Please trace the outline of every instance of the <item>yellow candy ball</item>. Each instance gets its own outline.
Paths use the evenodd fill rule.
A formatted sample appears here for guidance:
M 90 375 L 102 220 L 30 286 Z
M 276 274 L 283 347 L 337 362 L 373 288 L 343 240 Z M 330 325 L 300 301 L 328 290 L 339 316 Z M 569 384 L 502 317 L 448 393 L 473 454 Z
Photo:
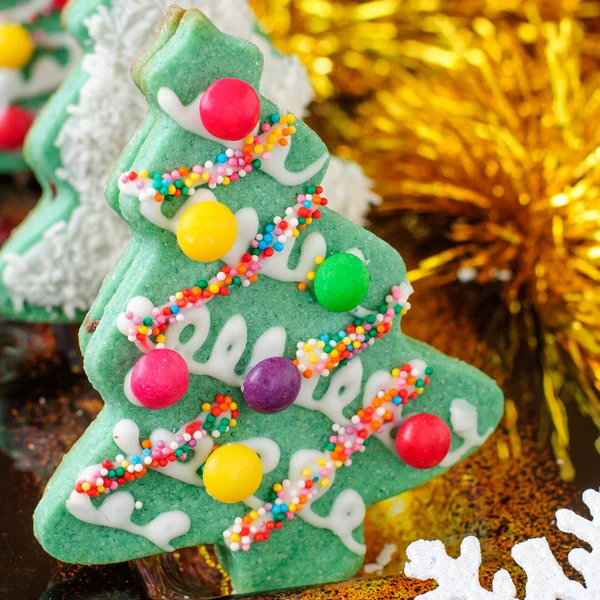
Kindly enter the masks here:
M 210 496 L 223 503 L 234 503 L 242 501 L 255 493 L 260 485 L 263 473 L 261 460 L 253 450 L 241 444 L 230 444 L 219 448 L 209 456 L 204 466 L 203 477 L 207 492 Z
M 237 233 L 237 225 L 234 215 L 228 207 L 221 203 L 214 201 L 205 201 L 190 207 L 184 212 L 177 226 L 177 240 L 182 251 L 190 258 L 199 262 L 210 262 L 220 259 L 227 254 L 234 244 Z
M 26 66 L 30 60 L 35 50 L 35 45 L 31 34 L 22 24 L 8 23 L 0 24 L 0 68 L 20 69 Z

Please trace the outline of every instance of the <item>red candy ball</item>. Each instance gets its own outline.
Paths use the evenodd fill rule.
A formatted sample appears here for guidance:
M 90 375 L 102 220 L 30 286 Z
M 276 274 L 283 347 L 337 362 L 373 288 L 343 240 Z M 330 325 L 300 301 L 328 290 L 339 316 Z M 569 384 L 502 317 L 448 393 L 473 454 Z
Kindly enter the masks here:
M 187 390 L 189 381 L 189 375 L 186 362 L 177 351 L 169 349 L 154 349 L 142 356 L 135 365 L 131 377 L 131 388 L 134 395 L 144 407 L 154 410 L 166 408 L 176 403 L 183 397 Z
M 251 133 L 260 118 L 260 99 L 252 86 L 241 80 L 233 78 L 224 78 L 215 82 L 208 87 L 201 98 L 199 110 L 202 123 L 209 133 L 221 139 L 234 141 L 242 139 Z
M 451 432 L 445 422 L 436 415 L 425 413 L 410 416 L 399 428 L 396 438 L 396 449 L 400 458 L 410 466 L 419 469 L 428 469 L 436 466 L 445 458 L 449 451 L 451 443 Z
M 23 144 L 26 135 L 34 119 L 34 115 L 30 112 L 17 106 L 9 106 L 0 116 L 0 150 L 5 151 L 11 151 L 18 150 Z

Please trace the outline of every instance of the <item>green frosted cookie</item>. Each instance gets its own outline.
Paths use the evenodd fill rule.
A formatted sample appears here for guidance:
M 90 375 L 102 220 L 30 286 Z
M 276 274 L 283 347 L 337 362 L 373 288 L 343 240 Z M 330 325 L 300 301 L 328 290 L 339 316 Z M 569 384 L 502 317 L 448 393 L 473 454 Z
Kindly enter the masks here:
M 60 12 L 65 0 L 0 0 L 0 173 L 9 173 L 27 168 L 22 152 L 23 142 L 37 112 L 63 80 L 74 65 L 79 54 L 76 42 L 61 28 Z
M 84 368 L 107 405 L 59 466 L 34 515 L 35 534 L 48 552 L 63 561 L 88 564 L 120 561 L 201 543 L 214 543 L 238 593 L 344 579 L 359 570 L 365 552 L 362 523 L 367 506 L 416 486 L 441 473 L 481 445 L 493 431 L 503 412 L 502 394 L 494 382 L 479 371 L 401 334 L 400 321 L 409 308 L 410 287 L 402 258 L 383 241 L 330 210 L 320 183 L 330 158 L 325 146 L 308 127 L 258 93 L 263 57 L 254 45 L 222 33 L 199 11 L 170 8 L 157 37 L 133 66 L 132 77 L 149 102 L 147 117 L 119 163 L 107 189 L 108 200 L 131 227 L 134 243 L 101 292 L 93 327 L 85 328 Z

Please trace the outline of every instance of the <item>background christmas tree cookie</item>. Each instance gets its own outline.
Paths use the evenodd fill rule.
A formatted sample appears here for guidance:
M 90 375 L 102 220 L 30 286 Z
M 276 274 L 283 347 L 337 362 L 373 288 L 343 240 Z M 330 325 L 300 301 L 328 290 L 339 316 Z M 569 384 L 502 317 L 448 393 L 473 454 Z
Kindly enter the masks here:
M 27 149 L 29 161 L 45 191 L 37 207 L 0 254 L 0 314 L 12 318 L 39 321 L 81 321 L 92 304 L 103 280 L 125 250 L 130 239 L 129 230 L 105 202 L 104 186 L 122 150 L 132 137 L 144 114 L 146 100 L 131 81 L 129 70 L 132 62 L 154 34 L 171 0 L 148 0 L 142 3 L 123 0 L 72 0 L 68 5 L 67 26 L 85 50 L 85 55 L 78 72 L 52 100 L 51 105 L 35 130 Z M 246 0 L 186 0 L 179 3 L 185 8 L 200 8 L 225 32 L 253 41 L 260 49 L 266 62 L 260 89 L 277 104 L 299 114 L 304 113 L 314 94 L 304 68 L 295 57 L 287 57 L 277 52 L 258 28 L 253 14 Z M 361 220 L 370 202 L 376 199 L 357 164 L 336 159 L 328 177 L 339 184 L 338 207 L 357 220 Z M 93 322 L 103 301 L 101 297 L 88 320 Z M 127 252 L 132 256 L 137 252 L 135 240 Z
M 66 0 L 0 0 L 0 173 L 7 173 L 28 168 L 21 153 L 25 137 L 38 111 L 50 95 L 66 77 L 76 62 L 79 53 L 76 42 L 61 28 L 60 11 L 65 4 Z
M 496 384 L 481 372 L 401 333 L 400 323 L 410 307 L 411 288 L 401 256 L 386 243 L 328 208 L 328 192 L 321 183 L 330 159 L 326 146 L 297 116 L 259 93 L 264 59 L 255 45 L 220 32 L 200 11 L 172 8 L 167 12 L 158 35 L 136 62 L 131 74 L 150 106 L 146 118 L 119 162 L 108 186 L 107 199 L 132 229 L 136 252 L 126 254 L 100 292 L 103 301 L 96 328 L 87 334 L 83 357 L 86 374 L 105 400 L 105 408 L 65 458 L 48 485 L 34 516 L 35 533 L 46 550 L 63 561 L 86 564 L 115 562 L 205 543 L 216 544 L 218 557 L 239 593 L 347 578 L 358 570 L 365 554 L 362 525 L 367 506 L 418 485 L 441 473 L 480 446 L 495 429 L 503 410 L 503 398 Z

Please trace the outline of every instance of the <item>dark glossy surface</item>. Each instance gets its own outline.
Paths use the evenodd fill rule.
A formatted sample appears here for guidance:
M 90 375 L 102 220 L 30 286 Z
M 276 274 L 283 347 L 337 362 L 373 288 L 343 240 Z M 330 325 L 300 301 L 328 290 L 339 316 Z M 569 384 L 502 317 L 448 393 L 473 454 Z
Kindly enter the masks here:
M 39 599 L 142 599 L 147 598 L 143 585 L 129 565 L 112 565 L 101 567 L 64 566 L 45 553 L 33 536 L 31 517 L 45 483 L 63 454 L 74 442 L 102 406 L 97 396 L 90 387 L 77 361 L 74 343 L 75 328 L 62 328 L 13 326 L 2 322 L 0 338 L 0 478 L 2 489 L 0 496 L 0 553 L 2 560 L 0 571 L 0 598 L 19 600 Z

